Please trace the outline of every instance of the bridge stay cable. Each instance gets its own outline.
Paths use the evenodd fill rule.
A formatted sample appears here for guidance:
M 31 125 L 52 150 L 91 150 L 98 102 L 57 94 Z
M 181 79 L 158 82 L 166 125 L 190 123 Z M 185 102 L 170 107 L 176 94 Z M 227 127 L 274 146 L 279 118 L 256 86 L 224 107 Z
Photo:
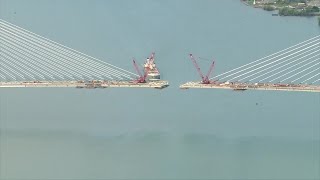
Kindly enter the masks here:
M 300 68 L 301 68 L 309 64 L 309 63 L 313 63 L 319 60 L 317 59 L 313 59 L 318 57 L 317 56 L 316 54 L 315 56 L 313 56 L 305 60 L 295 64 L 287 68 L 283 69 L 282 70 L 275 73 L 272 73 L 271 75 L 259 80 L 258 82 L 262 82 L 275 76 L 281 73 L 286 72 L 286 71 L 291 69 L 292 68 L 297 66 L 306 61 L 312 60 L 312 61 L 299 67 Z M 271 81 L 273 80 L 269 81 L 267 82 L 273 82 Z
M 1 74 L 0 78 L 7 79 L 7 76 L 15 80 L 27 80 L 32 79 L 47 80 L 52 81 L 77 80 L 132 80 L 139 76 L 135 74 L 106 62 L 85 54 L 41 36 L 22 28 L 0 19 L 0 30 L 1 48 L 3 48 L 2 58 L 7 58 L 1 62 L 6 63 L 1 69 Z
M 271 75 L 264 79 L 260 79 L 259 82 L 260 82 L 271 77 L 281 73 L 282 72 L 294 67 L 298 66 L 299 65 L 314 59 L 315 58 L 319 56 L 317 54 L 313 56 L 308 58 L 307 57 L 315 53 L 320 51 L 320 50 L 319 50 L 314 51 L 314 52 L 299 58 L 292 61 L 290 61 L 290 62 L 273 69 L 274 70 L 268 71 L 266 72 L 249 80 L 251 82 L 256 79 L 262 78 L 267 75 Z M 302 60 L 300 59 L 304 59 L 304 60 L 299 62 L 296 61 Z M 313 61 L 311 62 L 317 61 L 317 59 Z M 288 65 L 292 65 L 288 67 L 287 67 Z M 298 62 L 295 64 L 294 62 Z M 308 59 L 306 59 L 303 58 L 307 58 Z M 286 69 L 281 69 L 284 68 Z M 281 71 L 276 71 L 279 70 Z
M 319 35 L 315 37 L 314 37 L 302 42 L 290 47 L 280 51 L 267 56 L 254 61 L 236 68 L 233 69 L 224 73 L 217 75 L 210 79 L 212 79 L 217 78 L 235 71 L 245 67 L 251 65 L 255 63 L 257 63 L 257 65 L 259 65 L 258 63 L 263 63 L 269 61 L 271 59 L 273 59 L 281 56 L 292 51 L 300 48 L 314 42 L 319 40 L 320 39 L 320 35 Z M 219 79 L 221 79 L 220 77 Z M 312 42 L 309 42 L 310 41 Z M 266 59 L 268 60 L 265 60 Z M 263 62 L 260 62 L 261 61 Z
M 69 78 L 74 80 L 74 76 L 73 78 L 72 75 L 62 71 L 59 68 L 55 67 L 49 63 L 47 59 L 37 59 L 40 57 L 38 57 L 22 48 L 23 49 L 19 49 L 19 47 L 12 46 L 8 44 L 3 41 L 4 47 L 10 47 L 6 49 L 12 53 L 21 60 L 26 62 L 27 63 L 40 71 L 47 71 L 52 74 L 62 79 L 62 80 L 66 80 L 61 76 L 65 76 Z
M 311 48 L 309 47 L 318 46 L 320 43 L 317 43 L 312 45 L 295 52 L 288 55 L 279 59 L 277 59 L 264 65 L 260 66 L 255 69 L 248 71 L 242 74 L 238 75 L 237 76 L 230 79 L 227 81 L 231 81 L 237 78 L 250 73 L 254 71 L 258 70 L 264 67 L 274 63 L 280 61 L 285 58 L 289 57 L 298 53 L 305 50 Z
M 68 63 L 70 66 L 70 64 L 78 67 L 81 66 L 82 70 L 84 68 L 91 71 L 89 72 L 91 73 L 95 76 L 101 78 L 101 76 L 96 74 L 97 73 L 101 72 L 99 71 L 95 70 L 97 69 L 93 69 L 87 64 L 81 63 L 71 58 L 64 59 L 65 58 L 64 56 L 61 56 L 61 53 L 55 52 L 51 51 L 53 50 L 48 50 L 45 45 L 41 43 L 41 46 L 31 40 L 32 44 L 36 46 L 32 46 L 35 47 L 39 48 L 43 51 L 40 51 L 46 54 L 47 55 L 51 55 L 55 57 L 53 58 L 57 58 L 59 55 L 58 59 L 59 58 L 63 59 L 63 62 L 64 61 L 68 61 L 66 62 L 63 63 Z M 23 40 L 28 41 L 25 43 L 27 43 L 31 42 L 29 41 L 23 37 Z M 116 76 L 119 78 L 122 78 L 118 76 Z M 69 63 L 68 59 L 69 60 L 71 61 Z M 22 42 L 19 40 L 18 40 L 18 41 Z M 110 74 L 109 71 L 108 73 Z M 99 73 L 101 74 L 103 73 Z M 71 62 L 72 61 L 74 62 Z
M 284 61 L 280 61 L 275 64 L 271 63 L 268 65 L 272 64 L 274 64 L 268 67 L 266 64 L 266 67 L 259 71 L 256 70 L 260 70 L 258 68 L 251 71 L 257 71 L 257 72 L 250 74 L 247 76 L 246 76 L 239 80 L 240 81 L 242 81 L 258 74 L 266 71 L 277 66 L 281 66 L 277 68 L 274 69 L 279 69 L 280 67 L 284 67 L 297 61 L 307 57 L 314 53 L 318 52 L 319 50 L 319 48 L 317 47 L 314 48 L 309 50 L 292 57 L 288 58 L 289 59 L 284 59 Z M 275 70 L 271 70 L 266 73 L 270 73 L 274 71 Z M 259 77 L 260 76 L 256 76 L 256 77 L 252 79 L 255 79 Z M 298 56 L 304 55 L 305 56 L 301 57 Z M 300 57 L 298 59 L 294 59 L 298 57 Z M 305 55 L 304 54 L 308 53 L 309 54 Z M 308 52 L 312 51 L 311 52 L 311 53 Z M 294 61 L 289 61 L 292 60 Z M 249 81 L 251 81 L 250 79 Z M 285 63 L 286 62 L 288 63 Z M 284 63 L 286 64 L 283 64 Z
M 134 76 L 134 77 L 138 76 L 136 74 L 132 73 L 121 68 L 115 66 L 111 64 L 100 60 L 92 57 L 90 56 L 75 50 L 65 46 L 53 41 L 43 37 L 34 33 L 24 29 L 12 24 L 7 22 L 3 20 L 0 20 L 0 23 L 4 24 L 4 25 L 13 27 L 20 31 L 28 32 L 28 33 L 33 35 L 39 38 L 46 40 L 46 42 L 61 46 L 62 47 L 66 49 L 64 50 L 68 50 L 74 53 L 75 52 L 82 55 L 83 56 L 91 58 L 103 64 L 105 64 L 114 68 L 125 72 Z
M 18 45 L 22 45 L 22 44 L 26 45 L 24 47 L 28 49 L 34 53 L 38 54 L 39 55 L 49 59 L 54 62 L 60 64 L 66 68 L 67 68 L 73 72 L 73 74 L 77 74 L 80 75 L 79 71 L 83 73 L 84 76 L 91 77 L 91 75 L 84 71 L 81 71 L 83 68 L 76 69 L 78 68 L 78 67 L 71 63 L 66 61 L 51 53 L 42 49 L 43 47 L 40 46 L 34 43 L 29 43 L 31 42 L 26 43 L 21 41 L 20 40 Z M 11 39 L 18 40 L 14 37 L 11 37 Z M 25 40 L 24 37 L 23 39 Z
M 302 71 L 299 71 L 294 74 L 287 77 L 281 80 L 280 82 L 283 82 L 289 79 L 291 79 L 291 78 L 296 76 L 310 69 L 311 69 L 316 66 L 320 64 L 320 62 L 317 63 L 312 65 L 306 68 L 301 70 Z M 314 72 L 316 70 L 309 72 L 310 73 Z M 319 60 L 318 58 L 317 60 Z M 296 69 L 294 70 L 296 71 Z M 290 82 L 292 82 L 291 80 Z

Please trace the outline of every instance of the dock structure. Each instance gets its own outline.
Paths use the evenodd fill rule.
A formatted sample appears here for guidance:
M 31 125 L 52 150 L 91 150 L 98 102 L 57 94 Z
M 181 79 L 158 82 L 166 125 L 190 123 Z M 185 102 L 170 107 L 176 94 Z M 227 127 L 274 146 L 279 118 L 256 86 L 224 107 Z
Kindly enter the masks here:
M 4 20 L 0 19 L 0 88 L 37 87 L 65 87 L 86 88 L 90 89 L 115 87 L 124 88 L 152 88 L 161 89 L 169 86 L 168 82 L 159 79 L 147 79 L 148 71 L 143 74 L 137 74 L 121 68 L 102 60 L 93 57 L 58 43 L 22 28 L 8 22 Z M 133 69 L 139 69 L 138 65 L 135 63 Z M 154 60 L 154 52 L 151 59 Z
M 320 35 L 319 35 L 312 38 L 285 49 L 275 53 L 249 63 L 210 78 L 209 77 L 215 62 L 213 62 L 208 73 L 204 76 L 194 57 L 190 55 L 192 61 L 202 80 L 203 81 L 188 82 L 180 86 L 181 89 L 198 88 L 226 89 L 230 89 L 238 91 L 251 90 L 265 90 L 288 91 L 320 92 Z

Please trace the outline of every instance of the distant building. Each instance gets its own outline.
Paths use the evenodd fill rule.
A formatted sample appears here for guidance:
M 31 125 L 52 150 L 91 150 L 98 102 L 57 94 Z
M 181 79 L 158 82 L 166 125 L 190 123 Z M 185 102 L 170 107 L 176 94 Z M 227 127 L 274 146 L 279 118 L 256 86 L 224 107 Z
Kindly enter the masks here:
M 305 3 L 298 3 L 298 5 L 297 3 L 298 7 L 306 7 L 308 5 Z

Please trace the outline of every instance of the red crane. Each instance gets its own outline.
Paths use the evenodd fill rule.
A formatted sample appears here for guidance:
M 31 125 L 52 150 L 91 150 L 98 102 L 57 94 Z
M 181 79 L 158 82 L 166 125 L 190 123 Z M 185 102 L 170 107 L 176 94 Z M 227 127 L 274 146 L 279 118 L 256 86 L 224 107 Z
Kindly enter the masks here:
M 200 68 L 197 63 L 196 59 L 194 58 L 192 54 L 190 54 L 190 57 L 194 65 L 202 80 L 201 83 L 204 84 L 210 84 L 215 82 L 210 81 L 210 79 L 209 78 L 212 72 L 214 67 L 215 61 L 213 61 L 208 72 L 207 72 L 206 76 L 204 76 Z
M 145 71 L 143 76 L 137 64 L 136 63 L 135 59 L 133 59 L 133 64 L 135 68 L 135 69 L 137 72 L 139 76 L 139 78 L 135 81 L 138 83 L 146 83 L 146 78 L 148 73 L 149 72 Z
M 151 56 L 149 58 L 151 64 L 154 60 L 155 52 L 152 52 Z

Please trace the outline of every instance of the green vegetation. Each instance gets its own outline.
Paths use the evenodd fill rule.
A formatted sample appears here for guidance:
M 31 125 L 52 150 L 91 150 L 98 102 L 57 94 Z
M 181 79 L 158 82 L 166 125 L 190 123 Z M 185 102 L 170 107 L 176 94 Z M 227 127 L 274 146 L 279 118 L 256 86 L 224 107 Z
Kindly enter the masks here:
M 247 3 L 251 5 L 253 5 L 254 0 L 247 0 Z
M 276 2 L 277 6 L 286 6 L 290 4 L 291 3 L 287 0 L 277 0 Z
M 300 3 L 307 3 L 307 0 L 277 0 L 276 3 L 277 5 L 284 6 L 292 5 Z
M 254 0 L 240 0 L 246 3 L 247 5 L 252 6 L 256 8 L 262 8 L 263 10 L 270 11 L 275 11 L 277 10 L 279 15 L 282 16 L 318 16 L 317 20 L 320 27 L 320 7 L 314 6 L 315 4 L 310 2 L 313 0 L 256 0 L 256 4 L 253 4 Z
M 286 7 L 279 9 L 279 15 L 286 16 L 311 16 L 317 13 L 319 13 L 319 8 L 314 6 L 315 7 L 307 7 L 304 9 L 295 9 L 287 7 Z
M 274 11 L 276 9 L 272 6 L 268 5 L 264 6 L 263 5 L 263 9 L 267 11 Z

